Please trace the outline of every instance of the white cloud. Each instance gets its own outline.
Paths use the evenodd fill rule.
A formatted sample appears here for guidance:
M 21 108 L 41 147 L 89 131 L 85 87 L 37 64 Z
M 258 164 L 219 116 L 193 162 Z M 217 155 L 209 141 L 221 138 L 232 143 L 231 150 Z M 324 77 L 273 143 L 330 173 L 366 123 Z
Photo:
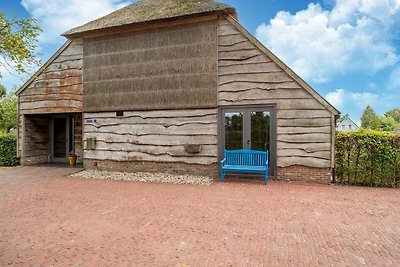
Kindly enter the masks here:
M 325 99 L 330 103 L 337 108 L 341 109 L 343 107 L 344 101 L 344 97 L 345 93 L 343 89 L 337 89 L 336 91 L 332 92 L 329 93 L 325 95 Z
M 6 87 L 7 90 L 10 91 L 16 87 L 20 86 L 24 83 L 27 78 L 28 74 L 20 74 L 15 71 L 15 64 L 9 61 L 7 61 L 2 57 L 0 55 L 0 73 L 2 77 L 1 76 L 0 84 Z
M 400 66 L 398 66 L 398 67 L 394 69 L 390 75 L 389 79 L 388 88 L 391 89 L 396 90 L 400 92 Z
M 392 44 L 391 28 L 400 27 L 400 0 L 337 0 L 331 10 L 326 10 L 318 4 L 309 4 L 308 8 L 293 14 L 283 11 L 279 12 L 268 24 L 261 24 L 256 31 L 256 36 L 298 73 L 307 80 L 317 83 L 328 82 L 339 75 L 360 72 L 374 73 L 385 68 L 394 66 L 399 59 L 395 48 Z
M 325 99 L 334 106 L 344 113 L 361 113 L 364 108 L 368 105 L 375 107 L 378 103 L 379 99 L 382 97 L 381 95 L 369 92 L 359 92 L 347 91 L 343 89 L 336 89 L 336 90 L 325 95 Z
M 133 1 L 125 0 L 51 0 L 22 0 L 21 4 L 34 18 L 38 19 L 38 23 L 41 27 L 44 30 L 39 39 L 41 44 L 59 44 L 64 38 L 59 35 L 72 28 L 76 27 L 105 15 L 125 6 Z

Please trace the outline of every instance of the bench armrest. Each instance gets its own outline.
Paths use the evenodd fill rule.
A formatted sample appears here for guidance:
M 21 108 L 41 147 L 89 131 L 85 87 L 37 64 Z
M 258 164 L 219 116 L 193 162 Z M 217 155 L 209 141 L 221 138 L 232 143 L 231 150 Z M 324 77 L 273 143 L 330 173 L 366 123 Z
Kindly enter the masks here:
M 224 166 L 226 161 L 226 158 L 224 158 L 221 162 L 221 166 Z

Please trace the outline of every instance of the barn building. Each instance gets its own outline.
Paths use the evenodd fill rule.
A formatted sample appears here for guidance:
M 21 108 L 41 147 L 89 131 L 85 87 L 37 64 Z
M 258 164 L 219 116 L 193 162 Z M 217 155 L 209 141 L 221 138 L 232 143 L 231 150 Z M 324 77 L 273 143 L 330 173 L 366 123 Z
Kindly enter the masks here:
M 23 166 L 53 162 L 66 162 L 69 152 L 75 153 L 86 168 L 126 171 L 143 171 L 188 172 L 218 177 L 219 164 L 225 149 L 269 150 L 269 171 L 271 177 L 295 180 L 309 180 L 329 182 L 334 164 L 335 127 L 339 112 L 261 43 L 239 24 L 234 7 L 210 0 L 142 0 L 62 34 L 69 40 L 18 90 L 19 130 L 19 153 Z

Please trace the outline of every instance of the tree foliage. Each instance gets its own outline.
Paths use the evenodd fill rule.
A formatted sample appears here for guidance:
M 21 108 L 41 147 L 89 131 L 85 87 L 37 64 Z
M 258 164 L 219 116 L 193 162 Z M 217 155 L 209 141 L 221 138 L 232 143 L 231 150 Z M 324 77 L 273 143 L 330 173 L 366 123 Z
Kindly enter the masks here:
M 35 54 L 37 47 L 37 39 L 41 31 L 40 27 L 36 25 L 36 20 L 31 18 L 22 19 L 15 17 L 8 20 L 4 13 L 0 12 L 0 60 L 0 64 L 8 70 L 14 69 L 19 73 L 25 73 L 29 67 L 40 64 L 40 63 Z
M 6 88 L 2 85 L 0 83 L 0 99 L 7 94 L 7 92 Z
M 17 98 L 13 92 L 10 93 L 0 99 L 0 132 L 2 131 L 7 133 L 8 132 L 13 128 L 15 129 L 17 126 Z
M 380 123 L 379 116 L 378 116 L 370 105 L 368 105 L 365 109 L 362 114 L 361 121 L 361 128 L 367 129 L 378 130 L 379 130 L 380 126 Z
M 380 130 L 383 131 L 394 131 L 396 128 L 397 124 L 394 118 L 391 118 L 393 117 L 383 115 L 379 117 L 380 123 Z
M 385 116 L 393 118 L 397 123 L 400 123 L 400 109 L 398 108 L 390 110 L 385 113 Z

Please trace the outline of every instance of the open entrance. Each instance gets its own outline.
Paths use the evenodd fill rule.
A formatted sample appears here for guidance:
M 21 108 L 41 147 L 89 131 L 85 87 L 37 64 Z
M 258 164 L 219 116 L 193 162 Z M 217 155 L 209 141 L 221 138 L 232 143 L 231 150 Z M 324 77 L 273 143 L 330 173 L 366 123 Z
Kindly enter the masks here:
M 82 136 L 82 114 L 76 113 L 72 114 L 29 114 L 23 115 L 23 124 L 20 138 L 22 138 L 21 146 L 21 163 L 24 165 L 30 165 L 52 163 L 67 163 L 69 153 L 74 152 L 78 157 L 78 163 L 82 162 L 83 149 Z
M 220 131 L 220 159 L 224 158 L 223 157 L 224 150 L 229 150 L 248 149 L 260 151 L 269 151 L 269 177 L 276 177 L 276 110 L 275 106 L 246 106 L 244 107 L 233 107 L 221 108 L 220 117 L 221 124 Z
M 73 116 L 58 116 L 56 117 L 52 117 L 50 123 L 50 140 L 51 158 L 51 162 L 68 162 L 68 156 L 70 152 L 74 152 L 74 129 L 73 124 L 74 126 L 74 120 Z

